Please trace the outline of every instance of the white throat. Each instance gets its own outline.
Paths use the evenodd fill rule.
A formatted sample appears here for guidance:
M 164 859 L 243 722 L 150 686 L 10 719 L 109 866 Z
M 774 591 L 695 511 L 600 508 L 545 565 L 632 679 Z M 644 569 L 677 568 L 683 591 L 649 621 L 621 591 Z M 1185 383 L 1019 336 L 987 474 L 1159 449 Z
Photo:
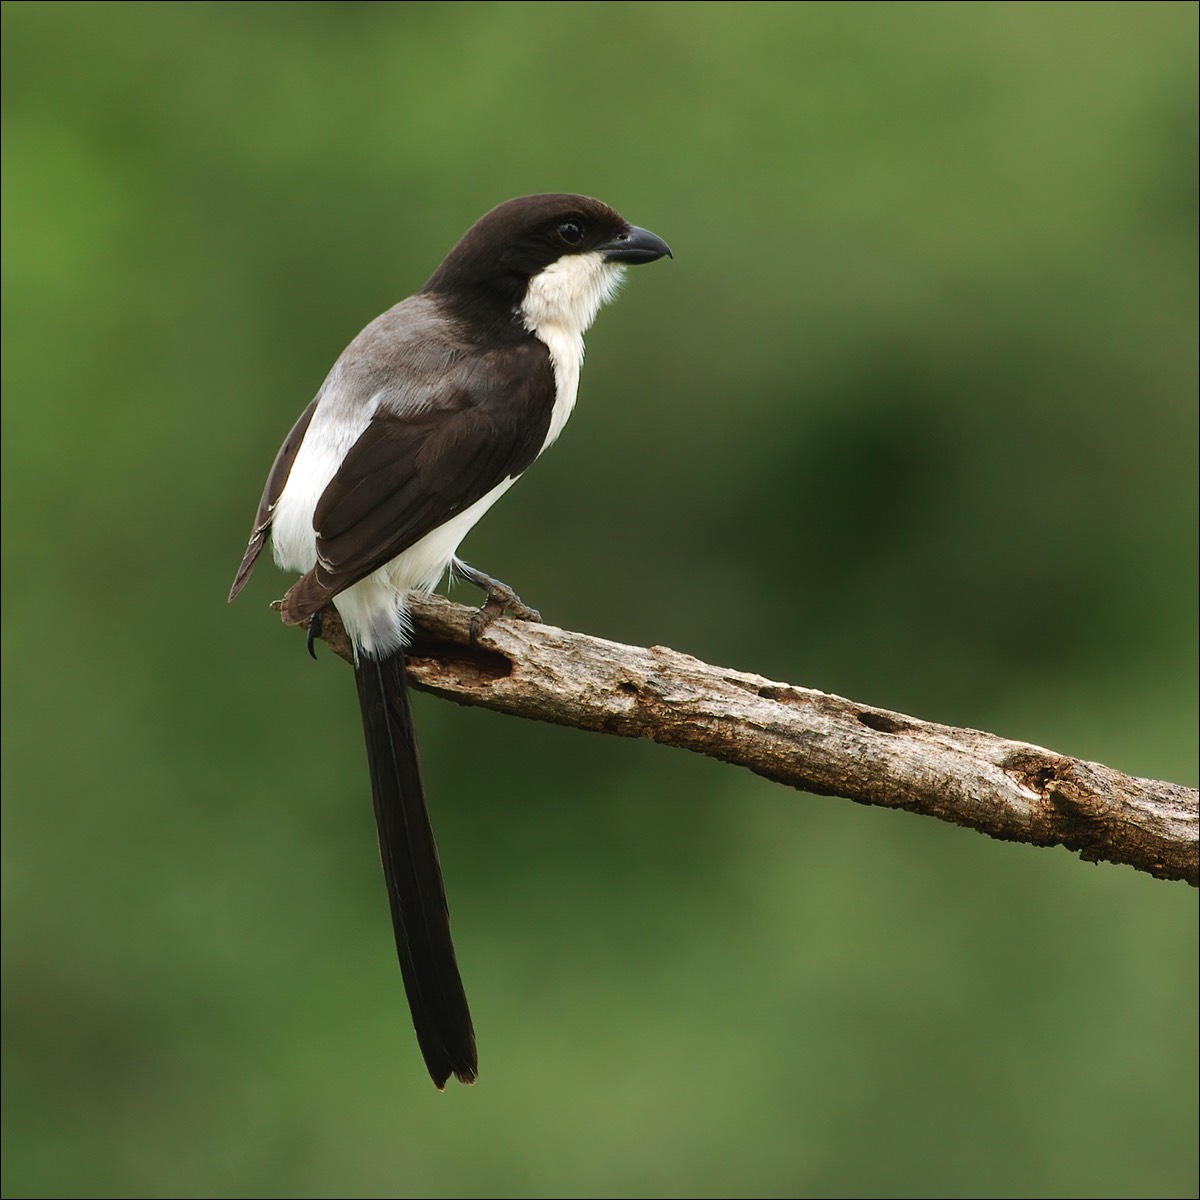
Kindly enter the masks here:
M 624 267 L 605 261 L 601 253 L 593 252 L 563 256 L 531 279 L 519 311 L 525 327 L 548 347 L 555 376 L 556 396 L 549 429 L 542 451 L 557 439 L 574 407 L 584 351 L 583 334 L 591 325 L 600 307 L 615 296 L 623 277 Z

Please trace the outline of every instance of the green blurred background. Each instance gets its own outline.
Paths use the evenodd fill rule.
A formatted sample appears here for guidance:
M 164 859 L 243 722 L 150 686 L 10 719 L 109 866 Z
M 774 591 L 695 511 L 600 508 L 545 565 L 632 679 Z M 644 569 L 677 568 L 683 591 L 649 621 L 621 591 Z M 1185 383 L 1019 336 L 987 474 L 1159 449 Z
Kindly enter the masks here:
M 316 666 L 266 607 L 287 582 L 267 564 L 235 608 L 224 601 L 272 454 L 343 346 L 371 317 L 420 285 L 464 228 L 494 203 L 525 191 L 580 190 L 668 238 L 676 258 L 636 272 L 592 332 L 578 411 L 562 441 L 466 542 L 466 557 L 511 582 L 554 623 L 633 643 L 664 643 L 717 662 L 957 725 L 985 728 L 1146 776 L 1197 783 L 1196 6 L 1192 4 L 83 4 L 4 4 L 4 1194 L 13 1197 L 1195 1196 L 1197 903 L 1192 889 L 902 815 L 804 795 L 682 753 L 417 700 L 426 771 L 481 1050 L 480 1085 L 436 1095 L 419 1060 L 394 960 L 350 673 L 327 654 Z

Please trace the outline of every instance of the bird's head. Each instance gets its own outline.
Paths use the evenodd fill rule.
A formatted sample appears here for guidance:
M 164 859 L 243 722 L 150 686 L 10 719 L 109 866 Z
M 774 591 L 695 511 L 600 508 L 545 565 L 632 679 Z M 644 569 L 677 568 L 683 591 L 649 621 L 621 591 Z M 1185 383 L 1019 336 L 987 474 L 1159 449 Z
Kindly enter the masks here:
M 591 323 L 599 307 L 615 293 L 625 267 L 672 255 L 668 244 L 652 232 L 632 225 L 605 203 L 580 195 L 556 193 L 525 196 L 508 201 L 489 211 L 464 234 L 422 290 L 439 296 L 466 320 L 494 328 L 499 323 L 534 331 L 553 325 L 580 335 Z

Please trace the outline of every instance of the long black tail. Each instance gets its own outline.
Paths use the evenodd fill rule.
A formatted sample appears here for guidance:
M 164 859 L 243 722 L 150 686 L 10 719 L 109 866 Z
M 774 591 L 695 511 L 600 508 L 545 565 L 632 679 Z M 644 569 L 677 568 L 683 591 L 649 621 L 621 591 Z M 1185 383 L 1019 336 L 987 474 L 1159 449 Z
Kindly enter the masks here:
M 452 944 L 449 917 L 439 860 L 424 796 L 405 675 L 405 657 L 398 652 L 380 660 L 362 657 L 355 668 L 372 784 L 380 850 L 403 979 L 420 1048 L 433 1081 L 440 1090 L 452 1073 L 465 1084 L 476 1080 L 477 1060 L 473 1028 Z

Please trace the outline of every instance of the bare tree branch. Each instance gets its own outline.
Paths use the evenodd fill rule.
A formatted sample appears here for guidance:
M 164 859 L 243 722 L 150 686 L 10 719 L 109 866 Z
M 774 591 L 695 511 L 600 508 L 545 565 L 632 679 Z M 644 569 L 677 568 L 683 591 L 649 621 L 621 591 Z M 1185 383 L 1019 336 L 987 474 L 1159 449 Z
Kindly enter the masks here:
M 1127 776 L 1108 767 L 978 731 L 944 726 L 746 673 L 716 667 L 664 647 L 632 647 L 548 626 L 513 620 L 496 621 L 472 649 L 468 629 L 473 610 L 436 596 L 413 596 L 412 610 L 416 628 L 408 667 L 412 686 L 456 702 L 597 732 L 650 739 L 746 767 L 766 778 L 813 793 L 841 796 L 865 804 L 905 809 L 977 830 L 998 839 L 1069 848 L 1085 860 L 1123 863 L 1160 878 L 1200 883 L 1200 797 L 1195 789 Z M 350 647 L 336 614 L 329 612 L 323 636 L 336 653 L 350 660 Z

